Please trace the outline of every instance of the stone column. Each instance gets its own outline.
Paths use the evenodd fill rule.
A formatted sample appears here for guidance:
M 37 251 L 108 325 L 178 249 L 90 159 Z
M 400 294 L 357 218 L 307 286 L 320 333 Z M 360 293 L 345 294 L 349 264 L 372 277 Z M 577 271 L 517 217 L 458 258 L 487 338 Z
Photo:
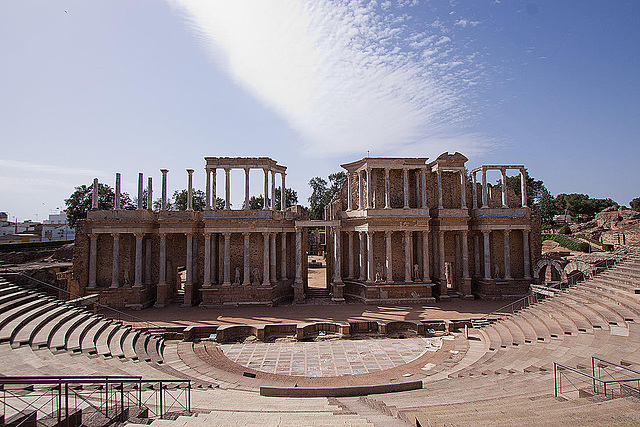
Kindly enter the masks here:
M 373 195 L 372 186 L 372 181 L 371 177 L 372 169 L 367 168 L 366 172 L 367 176 L 366 175 L 367 185 L 367 202 L 366 206 L 368 210 L 369 209 L 373 208 L 372 201 L 372 193 Z
M 403 168 L 403 172 L 404 196 L 404 209 L 408 209 L 410 207 L 409 204 L 409 187 L 408 170 L 407 168 Z
M 152 177 L 148 177 L 148 185 L 147 192 L 148 190 L 147 199 L 147 208 L 149 211 L 153 211 L 153 192 Z
M 145 255 L 145 268 L 144 281 L 147 285 L 152 283 L 151 267 L 152 257 L 151 258 L 152 252 L 152 239 L 149 235 L 147 239 L 146 239 L 144 255 Z
M 134 233 L 136 242 L 135 245 L 135 255 L 134 278 L 134 287 L 142 287 L 142 259 L 143 241 L 144 233 Z
M 219 280 L 218 271 L 218 258 L 219 250 L 218 239 L 218 234 L 212 232 L 211 239 L 211 256 L 209 260 L 210 264 L 210 272 L 211 284 L 217 284 Z
M 143 207 L 143 200 L 144 182 L 143 173 L 139 173 L 138 178 L 138 190 L 137 205 L 137 209 L 142 211 Z
M 364 232 L 358 232 L 359 242 L 359 278 L 358 280 L 362 281 L 366 281 L 365 266 L 365 244 L 366 236 Z
M 472 172 L 472 206 L 473 210 L 478 208 L 477 191 L 477 181 L 476 172 Z
M 269 210 L 269 170 L 265 168 L 263 169 L 264 177 L 264 187 L 263 206 L 263 210 Z
M 113 241 L 113 246 L 112 269 L 112 283 L 110 287 L 115 288 L 119 287 L 119 233 L 112 233 Z
M 347 172 L 347 211 L 351 211 L 352 210 L 352 206 L 351 187 L 352 181 L 350 172 Z
M 437 171 L 437 179 L 438 199 L 438 208 L 441 209 L 443 208 L 443 197 L 442 176 L 442 172 L 439 168 Z
M 120 173 L 116 173 L 115 190 L 114 207 L 115 211 L 121 209 L 121 175 Z
M 510 247 L 509 238 L 510 230 L 508 230 L 510 229 L 504 230 L 504 265 L 505 279 L 511 279 L 510 260 Z
M 286 192 L 285 179 L 286 175 L 283 171 L 283 173 L 281 173 L 281 207 L 283 211 L 286 210 L 287 206 Z
M 205 182 L 205 210 L 210 210 L 211 202 L 211 187 L 210 174 L 210 170 L 207 168 L 205 168 L 205 177 L 206 175 Z
M 425 169 L 421 169 L 421 190 L 422 208 L 427 208 L 427 196 L 426 177 L 426 171 Z
M 462 241 L 462 273 L 464 286 L 463 287 L 463 294 L 466 298 L 471 296 L 471 279 L 469 273 L 469 259 L 468 236 L 468 231 L 464 230 L 461 237 Z
M 229 211 L 230 207 L 230 168 L 224 168 L 225 172 L 225 205 L 224 209 Z
M 296 227 L 296 238 L 295 245 L 296 257 L 295 282 L 296 285 L 303 285 L 302 276 L 302 229 Z
M 385 176 L 384 180 L 385 186 L 385 209 L 389 209 L 391 208 L 390 203 L 390 180 L 389 176 L 390 172 L 388 168 L 384 168 Z
M 193 233 L 186 233 L 186 264 L 185 268 L 186 270 L 185 293 L 185 303 L 186 301 L 186 287 L 192 285 L 193 281 Z
M 245 232 L 243 235 L 244 248 L 243 265 L 243 274 L 244 272 L 243 281 L 243 285 L 251 285 L 250 270 L 250 233 Z
M 348 231 L 348 278 L 353 280 L 354 276 L 354 267 L 353 246 L 353 236 L 354 232 L 352 231 Z
M 529 236 L 529 230 L 523 230 L 523 248 L 524 270 L 524 275 L 525 279 L 531 279 L 531 275 L 530 273 L 531 269 L 530 264 L 530 259 Z
M 393 277 L 392 264 L 392 231 L 385 231 L 385 248 L 386 252 L 385 256 L 386 272 L 386 283 L 394 283 Z
M 488 192 L 486 176 L 486 169 L 482 168 L 482 208 L 487 208 L 489 207 L 488 200 Z
M 439 231 L 438 241 L 439 247 L 439 253 L 438 258 L 439 264 L 440 286 L 440 297 L 447 296 L 447 288 L 445 260 L 445 231 Z
M 422 251 L 423 283 L 430 283 L 430 276 L 429 247 L 429 231 L 423 231 L 422 242 Z
M 361 170 L 359 171 L 358 172 L 358 208 L 362 211 L 365 207 L 363 201 L 364 203 L 363 192 L 363 180 L 362 175 L 363 171 Z
M 167 293 L 166 272 L 166 233 L 159 233 L 160 240 L 159 247 L 158 284 L 156 290 L 156 302 L 154 306 L 159 308 L 164 307 L 167 301 L 168 297 Z
M 244 209 L 247 210 L 249 209 L 250 191 L 250 168 L 246 167 L 244 168 L 245 174 L 245 180 Z
M 215 168 L 210 170 L 211 172 L 211 202 L 210 209 L 212 210 L 216 210 L 217 208 L 217 188 L 216 190 L 217 182 L 217 175 L 216 170 Z
M 270 256 L 269 258 L 270 241 L 269 232 L 262 232 L 263 240 L 263 271 L 262 286 L 270 286 Z
M 343 283 L 341 277 L 342 273 L 341 260 L 342 256 L 341 251 L 341 233 L 340 228 L 336 227 L 334 229 L 334 278 L 333 282 L 337 284 Z
M 488 280 L 491 279 L 491 266 L 490 243 L 490 231 L 486 230 L 483 230 L 484 254 L 484 278 Z
M 271 171 L 271 197 L 270 210 L 275 210 L 276 202 L 276 173 L 275 171 Z M 282 198 L 285 196 L 281 194 L 281 204 L 282 202 Z
M 288 280 L 287 275 L 287 233 L 282 231 L 281 236 L 281 279 L 283 283 Z
M 463 209 L 467 209 L 466 194 L 466 174 L 464 169 L 463 169 L 461 170 L 460 171 L 461 193 L 461 208 Z
M 421 207 L 421 203 L 420 199 L 421 195 L 420 176 L 420 170 L 416 170 L 415 173 L 415 179 L 416 187 L 415 185 L 416 190 L 415 197 L 415 201 L 416 208 L 420 208 Z
M 230 241 L 231 233 L 223 233 L 224 241 L 224 246 L 223 269 L 223 286 L 227 286 L 231 285 L 230 274 Z
M 375 279 L 374 262 L 374 231 L 366 231 L 367 237 L 367 282 L 373 283 Z
M 203 288 L 209 288 L 211 285 L 211 234 L 205 231 L 204 236 L 204 267 Z
M 507 177 L 505 168 L 501 168 L 502 180 L 501 179 L 502 200 L 502 207 L 504 208 L 508 207 L 507 190 L 506 181 Z
M 188 177 L 187 199 L 187 211 L 193 211 L 193 175 L 192 177 L 194 170 L 192 169 L 187 169 Z
M 89 276 L 88 287 L 96 287 L 97 265 L 97 241 L 98 235 L 94 233 L 89 234 L 90 241 L 89 256 Z
M 404 279 L 405 283 L 409 283 L 413 281 L 412 278 L 412 258 L 411 254 L 412 242 L 412 232 L 404 230 L 404 250 L 405 260 Z
M 520 169 L 521 181 L 521 201 L 522 207 L 527 207 L 528 204 L 527 199 L 527 192 L 526 177 L 526 173 L 525 169 Z
M 92 188 L 92 201 L 91 210 L 97 210 L 98 208 L 98 182 L 98 178 L 94 178 Z
M 277 266 L 276 251 L 277 253 L 276 246 L 276 233 L 269 233 L 270 241 L 270 282 L 277 282 Z
M 481 277 L 480 264 L 479 242 L 479 238 L 477 233 L 473 233 L 474 255 L 474 275 L 477 277 Z
M 302 229 L 296 226 L 295 249 L 295 278 L 293 286 L 294 292 L 294 301 L 300 301 L 304 300 L 304 283 L 302 277 L 302 264 L 303 260 L 302 243 Z
M 167 177 L 168 169 L 161 169 L 162 177 L 162 193 L 161 206 L 161 210 L 164 211 L 167 209 Z

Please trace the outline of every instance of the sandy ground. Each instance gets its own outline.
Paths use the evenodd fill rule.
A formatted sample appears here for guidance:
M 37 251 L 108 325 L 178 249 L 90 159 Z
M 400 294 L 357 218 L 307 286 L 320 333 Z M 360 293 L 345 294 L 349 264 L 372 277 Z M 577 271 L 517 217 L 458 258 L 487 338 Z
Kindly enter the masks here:
M 428 305 L 417 304 L 409 305 L 367 305 L 356 303 L 351 303 L 336 305 L 282 305 L 274 307 L 207 308 L 193 307 L 186 308 L 175 305 L 164 308 L 151 308 L 139 311 L 127 311 L 133 315 L 143 320 L 152 322 L 160 326 L 175 326 L 237 324 L 291 323 L 301 323 L 322 321 L 377 320 L 383 321 L 400 320 L 426 320 L 479 318 L 507 304 L 510 301 L 456 300 Z

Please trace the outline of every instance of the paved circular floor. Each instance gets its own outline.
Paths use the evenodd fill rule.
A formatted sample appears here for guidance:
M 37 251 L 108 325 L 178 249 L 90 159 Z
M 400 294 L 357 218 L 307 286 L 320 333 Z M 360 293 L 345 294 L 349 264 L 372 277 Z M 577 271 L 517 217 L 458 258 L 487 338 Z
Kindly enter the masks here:
M 370 373 L 389 369 L 415 360 L 427 351 L 437 351 L 442 345 L 442 336 L 432 338 L 384 339 L 354 340 L 336 340 L 317 342 L 253 343 L 223 344 L 221 348 L 226 356 L 235 363 L 261 371 L 276 374 L 315 377 L 324 377 Z

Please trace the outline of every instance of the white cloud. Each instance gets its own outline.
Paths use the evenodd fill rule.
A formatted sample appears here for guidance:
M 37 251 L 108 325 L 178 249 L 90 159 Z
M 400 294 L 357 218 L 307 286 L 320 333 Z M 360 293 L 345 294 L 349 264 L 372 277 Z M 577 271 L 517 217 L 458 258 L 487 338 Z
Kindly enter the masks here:
M 469 146 L 468 150 L 486 148 L 490 143 L 471 134 L 465 144 L 461 125 L 470 115 L 465 100 L 465 91 L 476 83 L 478 77 L 473 56 L 456 54 L 451 37 L 438 35 L 449 31 L 441 21 L 430 24 L 438 33 L 413 31 L 407 23 L 413 16 L 386 13 L 387 4 L 352 2 L 300 2 L 293 0 L 274 2 L 243 0 L 211 2 L 192 0 L 174 0 L 177 8 L 183 12 L 191 29 L 202 38 L 204 45 L 236 81 L 257 98 L 284 118 L 307 142 L 306 151 L 318 155 L 334 155 L 360 153 L 369 150 L 376 154 L 389 154 L 411 147 L 415 150 L 432 153 L 446 141 L 458 144 L 448 150 L 459 150 L 459 145 Z M 416 2 L 404 2 L 410 6 Z

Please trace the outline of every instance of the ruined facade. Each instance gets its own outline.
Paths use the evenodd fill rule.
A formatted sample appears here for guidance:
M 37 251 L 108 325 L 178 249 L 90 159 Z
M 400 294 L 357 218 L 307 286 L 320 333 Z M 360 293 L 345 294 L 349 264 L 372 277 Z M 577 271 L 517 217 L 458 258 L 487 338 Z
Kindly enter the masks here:
M 487 184 L 486 171 L 499 170 L 504 183 L 507 170 L 514 169 L 524 176 L 524 166 L 482 166 L 472 171 L 472 180 L 468 182 L 464 155 L 446 153 L 431 162 L 426 158 L 367 158 L 345 165 L 347 180 L 341 191 L 327 208 L 324 221 L 309 221 L 305 209 L 297 206 L 276 208 L 276 183 L 279 176 L 281 194 L 285 194 L 286 168 L 269 158 L 230 158 L 206 157 L 206 204 L 204 212 L 193 211 L 192 169 L 187 170 L 187 211 L 167 211 L 167 170 L 162 169 L 162 206 L 158 212 L 143 208 L 144 179 L 138 176 L 138 210 L 122 210 L 120 204 L 120 175 L 116 174 L 114 210 L 97 211 L 97 192 L 94 192 L 93 207 L 77 230 L 73 273 L 81 294 L 99 292 L 103 303 L 121 307 L 165 306 L 179 297 L 184 305 L 219 306 L 245 304 L 273 305 L 285 300 L 304 301 L 307 283 L 308 228 L 326 227 L 328 284 L 333 301 L 344 301 L 345 295 L 367 303 L 390 302 L 429 302 L 457 297 L 499 298 L 525 294 L 531 281 L 531 264 L 540 254 L 539 220 L 526 203 L 526 187 L 522 187 L 522 198 L 503 185 L 499 191 Z M 252 168 L 264 171 L 263 209 L 249 210 L 249 173 Z M 230 172 L 233 168 L 246 171 L 243 209 L 230 209 Z M 225 172 L 224 208 L 216 208 L 216 174 Z M 152 206 L 152 181 L 148 179 L 147 206 Z M 479 171 L 482 175 L 482 183 L 475 182 Z
M 524 183 L 525 169 L 522 165 L 486 165 L 473 169 L 469 181 L 465 165 L 467 158 L 459 153 L 444 153 L 431 163 L 427 158 L 368 158 L 342 165 L 347 174 L 346 186 L 325 212 L 334 229 L 328 236 L 327 246 L 333 249 L 330 268 L 335 294 L 343 294 L 367 303 L 402 302 L 446 300 L 451 297 L 496 299 L 527 294 L 532 278 L 532 260 L 539 257 L 541 246 L 538 217 L 527 204 L 526 184 L 521 186 L 521 197 L 505 186 L 507 171 L 514 170 L 520 174 Z M 499 171 L 502 187 L 490 186 L 487 182 L 487 171 Z M 476 181 L 481 173 L 481 184 Z

